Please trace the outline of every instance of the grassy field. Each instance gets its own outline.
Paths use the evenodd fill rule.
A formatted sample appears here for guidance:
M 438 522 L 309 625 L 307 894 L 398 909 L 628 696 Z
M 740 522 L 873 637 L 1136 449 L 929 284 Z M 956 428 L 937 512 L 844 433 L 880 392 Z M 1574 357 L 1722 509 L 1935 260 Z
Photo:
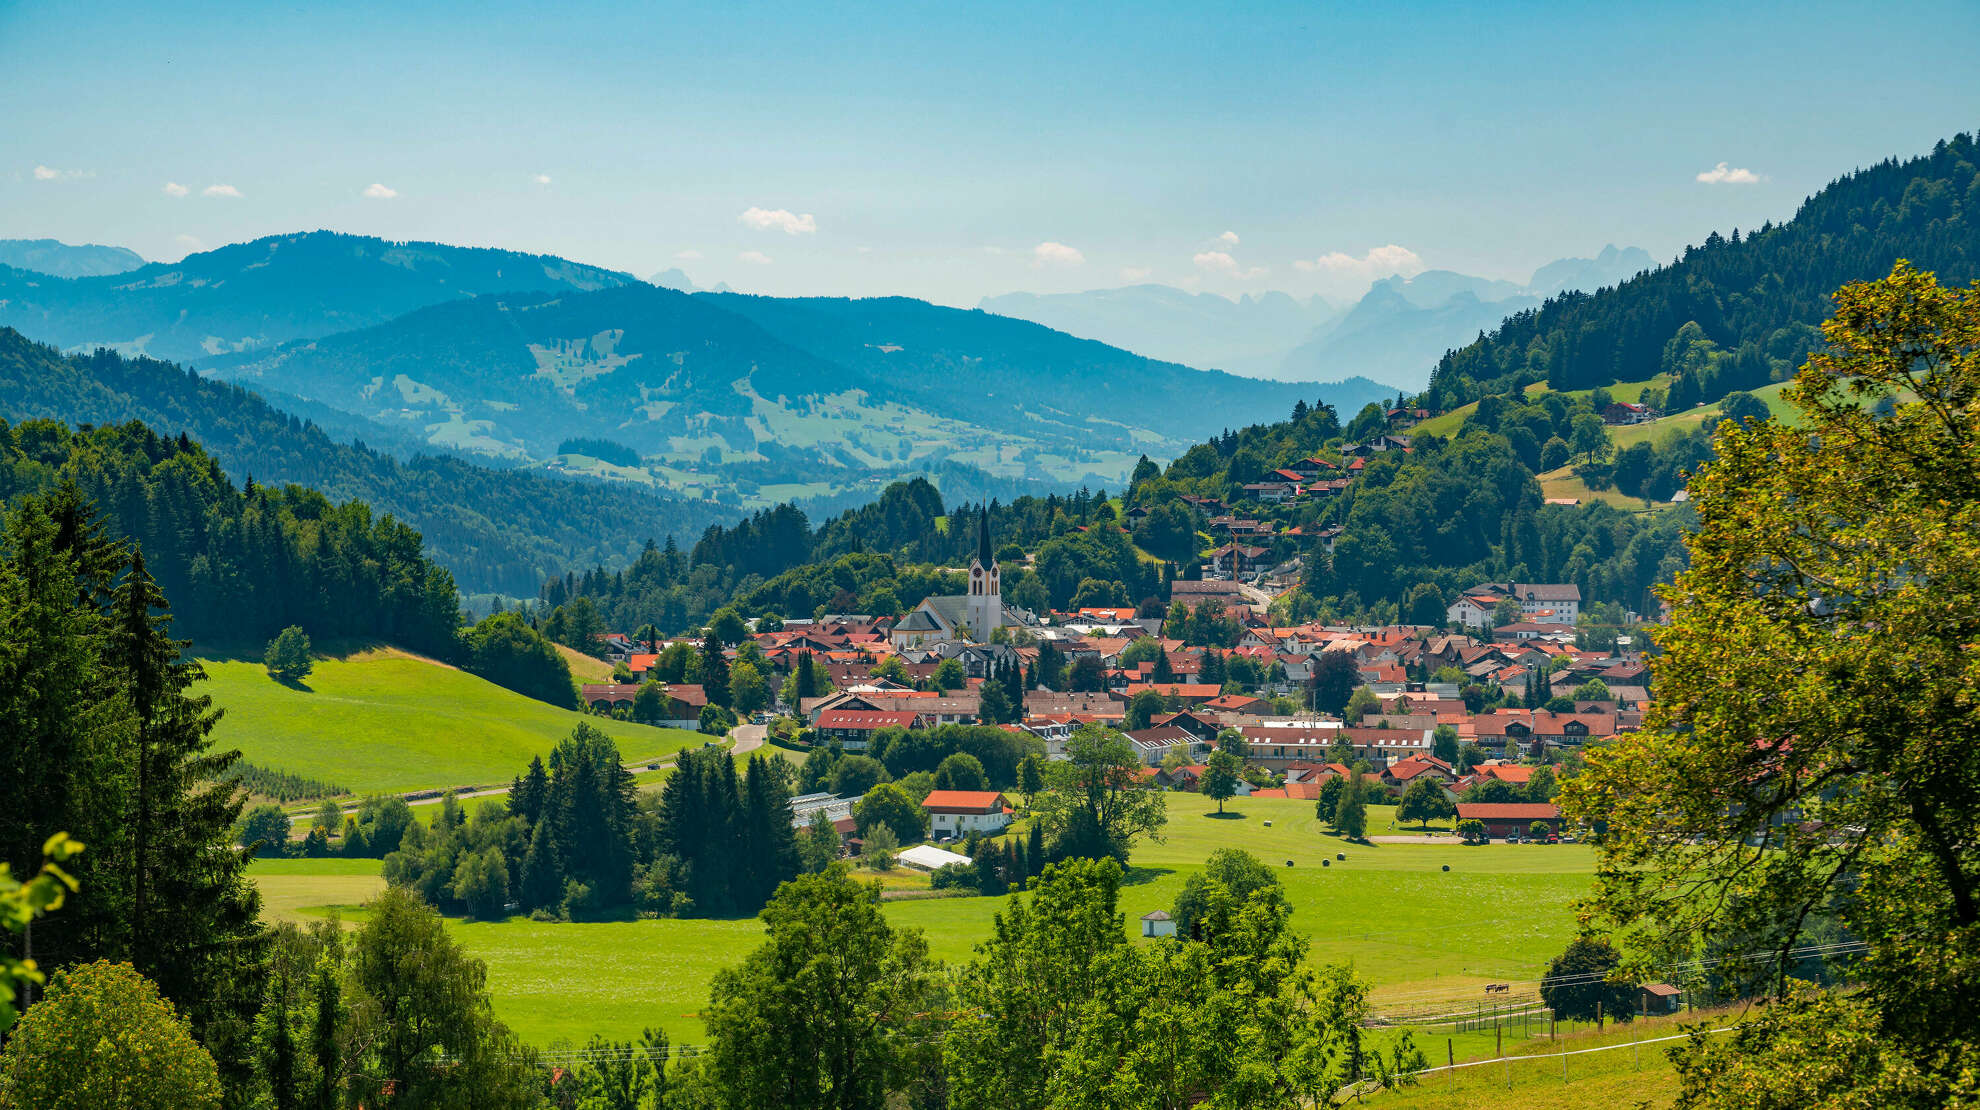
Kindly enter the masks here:
M 1349 844 L 1325 833 L 1308 801 L 1234 799 L 1224 819 L 1201 796 L 1170 794 L 1170 822 L 1163 842 L 1140 845 L 1121 902 L 1127 932 L 1134 936 L 1142 913 L 1170 906 L 1185 881 L 1217 847 L 1243 847 L 1277 868 L 1295 908 L 1293 926 L 1309 939 L 1315 962 L 1350 962 L 1373 983 L 1377 1010 L 1414 1012 L 1473 1003 L 1485 982 L 1533 979 L 1573 935 L 1570 901 L 1586 892 L 1593 859 L 1587 847 L 1559 845 Z M 472 953 L 486 962 L 497 1013 L 531 1043 L 584 1039 L 594 1032 L 627 1039 L 648 1025 L 665 1028 L 676 1043 L 695 1043 L 703 1033 L 698 1015 L 717 969 L 734 963 L 762 940 L 756 920 L 667 920 L 558 924 L 512 921 L 449 924 Z M 256 864 L 272 919 L 307 920 L 322 905 L 349 906 L 377 888 L 376 865 L 360 861 L 283 861 Z M 923 929 L 934 955 L 949 962 L 967 961 L 1006 899 L 972 897 L 889 900 L 886 913 L 896 925 Z M 1370 812 L 1370 833 L 1387 835 L 1392 811 L 1377 807 Z M 1489 1050 L 1489 1034 L 1471 1034 L 1459 1046 L 1460 1055 Z M 925 879 L 896 875 L 887 884 L 891 890 L 925 885 Z
M 391 649 L 372 649 L 337 658 L 320 659 L 302 684 L 287 685 L 271 679 L 258 661 L 202 659 L 210 679 L 205 690 L 225 713 L 214 734 L 221 747 L 240 747 L 247 762 L 330 782 L 360 794 L 507 782 L 583 720 L 612 734 L 627 759 L 645 759 L 704 742 L 700 734 L 631 724 L 565 710 L 523 696 L 446 665 Z
M 1597 491 L 1590 489 L 1582 479 L 1575 475 L 1572 465 L 1540 474 L 1538 478 L 1545 498 L 1574 498 L 1585 504 L 1594 501 L 1603 501 L 1625 511 L 1642 512 L 1658 506 L 1642 498 L 1629 496 L 1614 488 Z

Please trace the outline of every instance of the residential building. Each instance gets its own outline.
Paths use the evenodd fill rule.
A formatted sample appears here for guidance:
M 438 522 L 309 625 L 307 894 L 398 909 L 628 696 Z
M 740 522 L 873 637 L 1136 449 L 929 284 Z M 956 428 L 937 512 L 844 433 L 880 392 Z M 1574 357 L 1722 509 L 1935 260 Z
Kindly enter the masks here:
M 969 832 L 993 833 L 1004 829 L 1011 821 L 1011 810 L 1005 796 L 995 791 L 935 790 L 922 801 L 922 808 L 929 813 L 931 836 L 939 839 L 966 836 Z

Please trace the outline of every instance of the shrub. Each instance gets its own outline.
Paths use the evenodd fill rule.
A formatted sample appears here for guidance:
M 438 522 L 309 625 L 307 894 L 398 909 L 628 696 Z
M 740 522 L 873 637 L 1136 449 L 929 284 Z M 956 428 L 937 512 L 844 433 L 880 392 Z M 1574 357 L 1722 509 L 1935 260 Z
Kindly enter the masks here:
M 931 887 L 936 890 L 955 888 L 974 890 L 979 889 L 979 876 L 976 866 L 972 863 L 967 864 L 947 864 L 931 874 Z
M 1486 828 L 1482 821 L 1475 819 L 1468 819 L 1459 822 L 1456 828 L 1458 834 L 1464 843 L 1474 845 L 1487 843 L 1488 837 Z

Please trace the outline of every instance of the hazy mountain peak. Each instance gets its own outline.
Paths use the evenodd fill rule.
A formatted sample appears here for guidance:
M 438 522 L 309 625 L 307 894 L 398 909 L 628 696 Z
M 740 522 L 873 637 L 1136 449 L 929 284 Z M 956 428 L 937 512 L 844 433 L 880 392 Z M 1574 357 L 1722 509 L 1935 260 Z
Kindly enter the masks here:
M 63 278 L 90 277 L 123 273 L 145 265 L 145 260 L 135 252 L 123 247 L 92 244 L 72 245 L 52 239 L 0 240 L 0 264 Z

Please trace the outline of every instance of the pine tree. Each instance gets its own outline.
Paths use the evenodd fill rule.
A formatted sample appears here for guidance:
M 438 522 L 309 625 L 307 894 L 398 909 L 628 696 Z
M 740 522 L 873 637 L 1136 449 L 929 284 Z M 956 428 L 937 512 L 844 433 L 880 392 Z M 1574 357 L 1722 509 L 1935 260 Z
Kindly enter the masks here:
M 1006 723 L 1014 719 L 1014 711 L 1003 681 L 992 678 L 980 687 L 980 696 L 979 718 L 983 724 L 989 725 Z
M 700 681 L 709 703 L 725 706 L 729 705 L 729 666 L 720 638 L 711 632 L 702 642 L 700 658 Z
M 523 862 L 520 880 L 520 900 L 526 910 L 554 908 L 561 900 L 564 887 L 564 875 L 550 822 L 542 821 L 535 824 Z
M 193 683 L 205 677 L 197 664 L 180 659 L 185 643 L 169 638 L 168 604 L 138 552 L 115 595 L 108 661 L 125 678 L 135 725 L 131 869 L 131 961 L 199 1021 L 214 1016 L 192 1002 L 216 985 L 215 954 L 254 935 L 258 900 L 243 874 L 244 860 L 231 841 L 243 800 L 237 792 L 204 789 L 204 784 L 220 780 L 239 758 L 239 751 L 211 752 L 208 734 L 219 717 L 208 696 L 188 693 Z
M 514 779 L 508 799 L 508 807 L 511 814 L 521 817 L 532 826 L 537 825 L 542 817 L 549 790 L 549 783 L 541 757 L 533 756 L 525 774 Z
M 1026 855 L 1032 877 L 1041 874 L 1047 862 L 1047 858 L 1045 850 L 1042 824 L 1034 818 L 1029 833 Z

